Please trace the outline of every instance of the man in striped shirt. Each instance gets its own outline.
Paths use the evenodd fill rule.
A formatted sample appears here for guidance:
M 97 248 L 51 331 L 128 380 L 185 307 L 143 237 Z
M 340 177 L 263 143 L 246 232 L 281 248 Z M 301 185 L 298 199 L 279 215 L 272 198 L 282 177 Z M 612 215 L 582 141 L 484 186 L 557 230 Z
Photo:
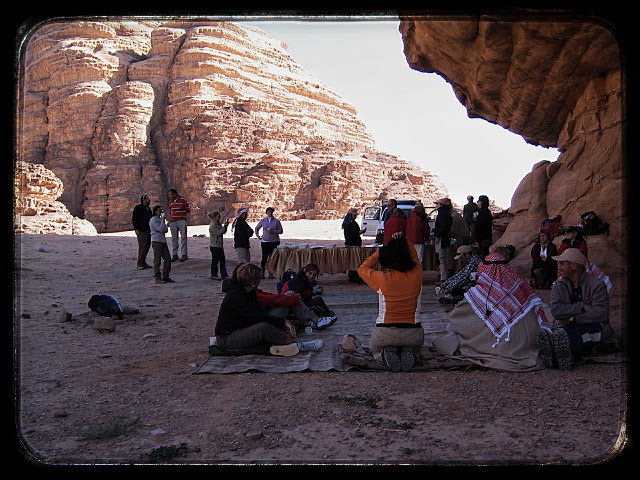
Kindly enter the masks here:
M 187 258 L 187 215 L 190 211 L 189 205 L 185 198 L 177 194 L 177 190 L 173 188 L 168 191 L 170 214 L 170 221 L 169 226 L 172 238 L 172 261 L 178 261 L 178 234 L 181 236 L 180 247 L 181 254 L 180 261 L 184 262 Z

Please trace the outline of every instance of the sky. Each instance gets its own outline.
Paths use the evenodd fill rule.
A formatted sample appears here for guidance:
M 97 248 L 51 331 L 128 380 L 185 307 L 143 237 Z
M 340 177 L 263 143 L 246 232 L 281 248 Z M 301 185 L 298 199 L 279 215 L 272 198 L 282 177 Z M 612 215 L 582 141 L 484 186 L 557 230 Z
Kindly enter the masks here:
M 273 38 L 288 43 L 288 53 L 303 67 L 356 108 L 359 117 L 375 140 L 377 149 L 409 161 L 438 176 L 455 204 L 464 205 L 469 194 L 477 197 L 483 193 L 503 208 L 509 208 L 513 194 L 521 179 L 541 160 L 555 161 L 559 154 L 557 150 L 530 145 L 520 136 L 482 119 L 470 119 L 465 108 L 456 98 L 452 88 L 441 76 L 411 70 L 404 55 L 398 19 L 325 21 L 277 19 L 237 21 L 259 28 Z

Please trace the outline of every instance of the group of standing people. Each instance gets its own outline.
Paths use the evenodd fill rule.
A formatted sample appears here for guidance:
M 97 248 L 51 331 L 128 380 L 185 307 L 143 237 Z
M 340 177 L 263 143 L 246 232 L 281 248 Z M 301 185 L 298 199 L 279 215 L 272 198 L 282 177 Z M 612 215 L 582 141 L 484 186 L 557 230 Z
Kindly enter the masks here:
M 179 261 L 183 262 L 187 260 L 187 216 L 190 212 L 190 206 L 186 199 L 178 194 L 175 189 L 170 189 L 168 193 L 169 205 L 169 217 L 166 217 L 162 205 L 156 205 L 151 209 L 149 196 L 145 194 L 141 196 L 140 203 L 134 207 L 132 215 L 132 222 L 137 238 L 138 246 L 137 269 L 153 268 L 154 276 L 157 283 L 173 282 L 169 275 L 172 261 Z M 171 230 L 173 256 L 170 254 L 166 238 L 166 233 Z M 150 249 L 153 251 L 153 266 L 147 264 L 146 257 Z M 177 257 L 180 250 L 181 257 Z

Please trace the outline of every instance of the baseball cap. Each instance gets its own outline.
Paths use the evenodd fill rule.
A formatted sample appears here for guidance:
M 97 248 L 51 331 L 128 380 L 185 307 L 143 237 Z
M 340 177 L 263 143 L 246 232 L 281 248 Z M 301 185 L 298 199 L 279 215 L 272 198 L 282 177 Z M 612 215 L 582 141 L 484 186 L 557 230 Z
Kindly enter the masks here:
M 586 261 L 585 256 L 581 252 L 581 251 L 575 248 L 569 248 L 564 250 L 561 255 L 557 256 L 552 256 L 551 259 L 558 261 L 567 261 L 575 263 L 580 265 L 584 265 Z

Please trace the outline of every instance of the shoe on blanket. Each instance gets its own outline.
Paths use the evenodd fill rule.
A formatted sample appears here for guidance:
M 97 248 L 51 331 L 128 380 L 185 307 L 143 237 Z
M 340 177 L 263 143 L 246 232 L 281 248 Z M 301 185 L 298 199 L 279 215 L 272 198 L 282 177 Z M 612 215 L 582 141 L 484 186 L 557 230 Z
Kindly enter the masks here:
M 272 355 L 281 356 L 285 356 L 287 357 L 296 355 L 299 351 L 299 347 L 295 344 L 290 344 L 286 345 L 279 345 L 271 346 L 269 351 Z
M 383 353 L 383 357 L 385 362 L 390 369 L 394 372 L 398 372 L 402 370 L 402 365 L 400 357 L 397 351 L 397 347 L 393 346 L 389 346 L 384 348 Z
M 570 348 L 569 336 L 563 328 L 558 328 L 553 331 L 552 335 L 553 349 L 555 353 L 558 366 L 559 369 L 564 370 L 570 369 L 574 363 Z
M 321 330 L 335 323 L 337 319 L 337 316 L 328 316 L 324 317 L 320 317 L 317 322 L 315 327 L 319 330 Z
M 316 351 L 321 349 L 324 345 L 324 341 L 322 340 L 313 340 L 311 341 L 299 341 L 297 344 L 299 351 Z
M 402 372 L 406 372 L 410 371 L 413 366 L 414 362 L 414 356 L 412 347 L 401 347 L 400 362 Z
M 536 341 L 538 346 L 540 350 L 540 357 L 544 364 L 546 368 L 554 368 L 554 352 L 551 334 L 547 331 L 543 329 L 539 329 L 536 336 Z

